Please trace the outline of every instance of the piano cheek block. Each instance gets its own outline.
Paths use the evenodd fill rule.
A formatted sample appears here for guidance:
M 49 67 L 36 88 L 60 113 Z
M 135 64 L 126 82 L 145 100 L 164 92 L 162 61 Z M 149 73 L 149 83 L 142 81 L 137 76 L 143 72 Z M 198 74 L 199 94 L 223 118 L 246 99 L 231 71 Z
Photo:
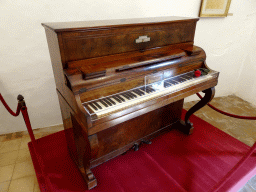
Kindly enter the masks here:
M 137 150 L 138 146 L 155 137 L 176 128 L 187 134 L 191 134 L 193 130 L 193 124 L 188 120 L 191 115 L 209 102 L 214 97 L 214 87 L 217 83 L 219 73 L 209 69 L 205 63 L 206 55 L 202 48 L 193 45 L 197 18 L 169 17 L 157 17 L 155 18 L 132 19 L 101 21 L 92 21 L 51 23 L 43 23 L 46 33 L 63 121 L 67 142 L 71 157 L 78 167 L 89 190 L 97 185 L 97 180 L 91 171 L 92 168 L 133 148 Z M 184 122 L 180 120 L 184 98 L 203 90 L 206 94 L 202 101 L 197 104 L 188 111 Z M 163 73 L 161 90 L 150 84 L 145 84 L 145 76 Z M 195 79 L 194 72 L 197 68 L 205 73 Z

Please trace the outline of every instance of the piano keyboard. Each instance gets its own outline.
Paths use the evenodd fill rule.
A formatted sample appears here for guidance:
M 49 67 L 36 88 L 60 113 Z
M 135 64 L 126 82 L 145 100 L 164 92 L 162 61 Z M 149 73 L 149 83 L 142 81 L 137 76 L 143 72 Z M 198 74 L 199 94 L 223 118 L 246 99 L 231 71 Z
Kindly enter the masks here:
M 187 73 L 164 80 L 162 89 L 158 90 L 153 88 L 151 84 L 144 86 L 138 87 L 134 89 L 109 96 L 83 103 L 84 107 L 89 107 L 97 116 L 99 118 L 108 114 L 142 103 L 159 97 L 188 87 L 202 82 L 212 78 L 214 73 L 210 73 L 207 75 L 198 77 L 194 77 L 194 71 L 192 71 Z

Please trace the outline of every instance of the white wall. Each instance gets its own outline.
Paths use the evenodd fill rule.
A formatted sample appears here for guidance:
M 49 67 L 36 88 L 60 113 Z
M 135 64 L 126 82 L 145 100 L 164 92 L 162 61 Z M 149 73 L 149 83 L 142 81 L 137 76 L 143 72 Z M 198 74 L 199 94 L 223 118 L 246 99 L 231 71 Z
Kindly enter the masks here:
M 248 14 L 247 19 L 247 21 L 254 21 L 254 27 L 252 35 L 249 41 L 249 46 L 244 48 L 248 53 L 247 53 L 240 71 L 240 75 L 238 81 L 236 90 L 235 94 L 240 97 L 256 106 L 256 10 L 250 14 Z M 256 6 L 256 2 L 255 0 L 252 5 L 255 9 Z
M 28 1 L 20 0 L 10 1 L 4 0 L 0 2 L 0 91 L 12 108 L 16 109 L 16 97 L 19 93 L 23 95 L 27 103 L 30 116 L 33 128 L 39 128 L 62 123 L 60 111 L 56 92 L 48 49 L 42 22 L 115 19 L 148 17 L 161 16 L 180 16 L 197 17 L 201 0 L 182 0 L 178 1 L 170 0 L 160 0 L 156 1 L 142 0 L 136 0 L 132 1 L 128 0 L 88 0 L 84 1 L 80 0 L 66 1 L 54 0 Z M 255 23 L 252 16 L 256 9 L 253 0 L 233 0 L 231 5 L 230 12 L 234 13 L 234 17 L 220 18 L 201 18 L 198 23 L 195 38 L 195 44 L 205 49 L 207 56 L 207 62 L 210 68 L 217 70 L 221 72 L 219 84 L 217 88 L 217 96 L 226 95 L 234 93 L 238 80 L 239 75 L 243 73 L 242 66 L 248 57 L 250 58 L 252 66 L 256 56 L 251 56 L 245 51 L 250 46 L 255 48 L 255 44 L 250 42 Z M 0 103 L 0 134 L 11 132 L 22 131 L 26 129 L 21 116 L 15 118 L 9 115 Z M 256 39 L 254 35 L 253 40 Z

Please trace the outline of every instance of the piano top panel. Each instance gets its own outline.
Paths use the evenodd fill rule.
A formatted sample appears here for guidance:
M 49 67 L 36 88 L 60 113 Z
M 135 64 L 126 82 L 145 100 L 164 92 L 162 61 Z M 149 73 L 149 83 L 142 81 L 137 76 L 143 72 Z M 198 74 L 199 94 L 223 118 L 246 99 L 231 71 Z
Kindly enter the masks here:
M 101 20 L 85 21 L 65 22 L 58 22 L 42 23 L 43 26 L 48 28 L 57 32 L 80 31 L 82 30 L 82 31 L 86 30 L 90 28 L 103 28 L 111 26 L 120 27 L 124 26 L 140 25 L 144 25 L 145 23 L 150 24 L 162 24 L 172 22 L 189 21 L 194 20 L 192 21 L 197 21 L 200 19 L 196 18 L 184 17 L 168 16 L 170 17 L 161 17 L 141 18 L 124 19 L 106 20 Z
M 143 51 L 154 48 L 177 44 L 188 43 L 193 43 L 197 19 L 181 17 L 157 17 L 155 18 L 150 18 L 126 20 L 93 21 L 58 23 L 46 23 L 42 25 L 46 28 L 46 33 L 50 33 L 50 31 L 56 34 L 58 41 L 62 65 L 65 70 L 69 62 L 119 54 L 124 53 L 138 51 Z

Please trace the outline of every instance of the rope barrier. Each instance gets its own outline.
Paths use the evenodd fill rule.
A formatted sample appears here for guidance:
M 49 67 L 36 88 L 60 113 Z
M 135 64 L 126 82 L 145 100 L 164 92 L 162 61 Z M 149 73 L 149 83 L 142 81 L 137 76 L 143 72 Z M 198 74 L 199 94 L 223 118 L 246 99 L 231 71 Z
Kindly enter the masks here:
M 0 93 L 0 99 L 3 104 L 7 110 L 10 114 L 16 117 L 17 116 L 20 114 L 20 110 L 22 112 L 23 118 L 27 127 L 28 132 L 31 139 L 33 149 L 32 147 L 32 149 L 34 152 L 37 158 L 40 170 L 41 170 L 42 178 L 45 182 L 50 183 L 50 181 L 48 177 L 46 175 L 44 171 L 44 165 L 42 157 L 39 155 L 38 150 L 37 144 L 34 136 L 32 128 L 27 110 L 26 104 L 25 103 L 24 98 L 22 95 L 18 95 L 17 100 L 18 98 L 18 103 L 16 113 L 12 111 Z M 45 186 L 39 186 L 42 187 L 43 191 L 49 191 L 53 192 L 54 191 L 51 186 L 50 188 L 48 187 L 52 185 L 49 185 Z
M 250 149 L 234 167 L 222 178 L 220 182 L 219 182 L 212 188 L 212 192 L 216 192 L 219 191 L 219 190 L 230 178 L 245 162 L 248 158 L 252 155 L 256 148 L 256 141 L 253 146 Z
M 18 103 L 16 111 L 16 113 L 11 110 L 11 109 L 7 104 L 1 94 L 0 92 L 0 99 L 3 104 L 7 110 L 11 115 L 15 116 L 15 117 L 19 115 L 21 108 L 21 107 L 20 103 Z
M 221 181 L 216 184 L 211 190 L 211 192 L 218 192 L 220 189 L 231 177 L 245 162 L 248 158 L 252 155 L 256 148 L 256 141 L 253 146 L 250 149 L 242 158 L 225 176 L 221 179 Z M 224 115 L 229 116 L 234 118 L 243 119 L 252 120 L 256 120 L 256 117 L 245 116 L 241 116 L 228 113 L 221 110 L 208 103 L 207 105 L 214 110 Z M 199 98 L 202 99 L 202 96 L 198 93 L 196 93 Z
M 224 115 L 229 116 L 234 118 L 243 119 L 252 120 L 256 120 L 256 117 L 246 116 L 241 116 L 228 113 L 221 110 L 208 103 L 207 105 L 214 110 Z M 198 93 L 196 93 L 199 98 L 202 99 L 202 96 Z

